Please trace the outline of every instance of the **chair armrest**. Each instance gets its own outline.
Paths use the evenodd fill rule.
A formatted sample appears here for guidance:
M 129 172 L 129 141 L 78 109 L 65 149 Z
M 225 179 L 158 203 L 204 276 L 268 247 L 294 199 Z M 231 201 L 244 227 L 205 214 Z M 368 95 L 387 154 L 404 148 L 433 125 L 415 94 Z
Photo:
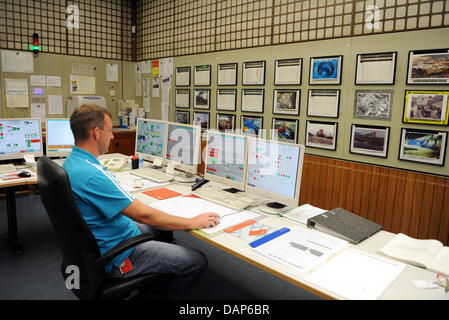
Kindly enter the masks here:
M 120 243 L 106 252 L 99 258 L 95 261 L 95 265 L 98 269 L 102 268 L 109 262 L 117 256 L 127 250 L 140 244 L 154 239 L 153 235 L 149 233 L 145 233 L 131 238 L 124 241 Z

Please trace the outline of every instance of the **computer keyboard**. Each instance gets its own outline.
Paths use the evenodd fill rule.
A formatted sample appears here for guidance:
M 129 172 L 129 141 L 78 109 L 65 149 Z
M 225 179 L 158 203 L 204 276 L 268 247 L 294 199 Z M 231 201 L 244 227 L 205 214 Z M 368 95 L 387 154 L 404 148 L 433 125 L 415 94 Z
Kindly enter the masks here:
M 160 183 L 172 181 L 174 179 L 173 176 L 169 174 L 155 169 L 147 168 L 140 168 L 130 171 L 131 175 L 132 174 L 149 180 Z
M 210 185 L 205 185 L 200 188 L 193 191 L 191 193 L 201 198 L 230 208 L 236 210 L 242 210 L 249 206 L 253 204 L 256 200 L 237 193 L 230 193 L 214 187 Z
M 15 172 L 16 171 L 16 167 L 12 164 L 1 164 L 0 167 L 0 174 L 5 173 Z

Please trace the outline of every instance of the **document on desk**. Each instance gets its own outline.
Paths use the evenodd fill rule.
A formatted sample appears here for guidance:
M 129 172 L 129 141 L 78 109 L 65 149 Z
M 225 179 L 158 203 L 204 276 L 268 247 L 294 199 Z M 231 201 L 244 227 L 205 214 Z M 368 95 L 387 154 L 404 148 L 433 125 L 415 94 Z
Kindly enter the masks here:
M 340 295 L 348 299 L 363 300 L 369 299 L 370 300 L 378 299 L 383 293 L 399 275 L 403 270 L 406 264 L 375 255 L 363 252 L 354 248 L 348 248 L 333 258 L 321 267 L 309 275 L 306 279 L 315 284 Z
M 301 227 L 294 227 L 290 231 L 263 244 L 253 249 L 259 253 L 266 256 L 303 274 L 307 273 L 343 249 L 348 243 L 347 241 L 312 230 Z
M 251 219 L 254 219 L 260 216 L 259 214 L 246 210 L 244 211 L 236 212 L 225 215 L 226 216 L 221 216 L 220 221 L 220 222 L 217 226 L 213 227 L 206 228 L 200 229 L 204 232 L 210 235 L 234 226 Z
M 213 212 L 217 213 L 221 217 L 226 215 L 231 214 L 237 211 L 208 201 L 191 195 L 183 196 L 175 197 L 147 204 L 147 205 L 173 215 L 181 217 L 190 218 L 194 217 L 202 213 L 209 212 Z
M 118 180 L 121 185 L 129 192 L 137 191 L 149 188 L 161 186 L 169 184 L 168 182 L 164 183 L 159 183 L 155 182 L 135 176 L 128 172 L 118 172 L 114 173 L 114 175 Z M 140 187 L 135 187 L 136 180 L 142 181 L 143 183 L 144 184 Z

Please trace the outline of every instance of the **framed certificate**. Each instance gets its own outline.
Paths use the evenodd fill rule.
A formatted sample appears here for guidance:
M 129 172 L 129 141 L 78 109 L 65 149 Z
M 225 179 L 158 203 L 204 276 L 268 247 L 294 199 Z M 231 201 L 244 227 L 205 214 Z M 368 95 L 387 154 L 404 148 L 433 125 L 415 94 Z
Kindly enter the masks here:
M 264 89 L 242 89 L 242 95 L 241 110 L 244 112 L 254 112 L 263 113 L 264 99 Z
M 369 84 L 373 85 L 382 84 L 394 84 L 395 78 L 395 74 L 396 60 L 397 52 L 388 52 L 384 53 L 357 54 L 355 85 Z
M 339 112 L 340 89 L 309 89 L 308 96 L 307 116 L 323 117 L 338 118 Z
M 190 89 L 176 89 L 175 94 L 175 107 L 178 108 L 190 108 Z
M 217 89 L 216 108 L 217 110 L 236 111 L 237 91 L 237 89 Z

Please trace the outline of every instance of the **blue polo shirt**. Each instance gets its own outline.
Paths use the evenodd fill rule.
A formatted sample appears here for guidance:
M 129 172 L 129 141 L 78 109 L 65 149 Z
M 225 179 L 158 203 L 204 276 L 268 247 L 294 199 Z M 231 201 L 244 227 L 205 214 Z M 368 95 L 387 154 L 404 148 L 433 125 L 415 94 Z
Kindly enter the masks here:
M 123 188 L 113 174 L 100 164 L 98 160 L 90 153 L 84 150 L 74 146 L 71 153 L 64 162 L 63 168 L 67 171 L 76 203 L 80 212 L 90 228 L 97 241 L 101 254 L 103 254 L 116 245 L 141 233 L 134 221 L 120 212 L 136 199 Z M 112 265 L 119 266 L 129 255 L 133 249 L 132 248 L 119 255 L 115 258 L 106 267 L 106 272 L 111 272 Z

